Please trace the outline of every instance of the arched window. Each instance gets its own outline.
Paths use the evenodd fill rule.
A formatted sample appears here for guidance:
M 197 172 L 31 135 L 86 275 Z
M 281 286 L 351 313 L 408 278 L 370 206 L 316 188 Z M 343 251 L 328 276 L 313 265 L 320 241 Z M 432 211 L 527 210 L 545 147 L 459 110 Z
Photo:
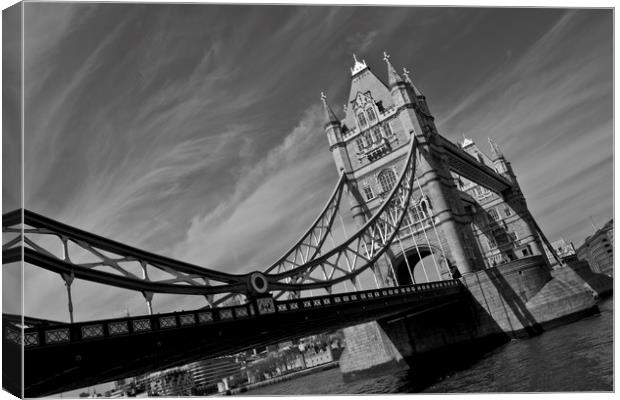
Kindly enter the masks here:
M 386 169 L 382 171 L 381 171 L 378 176 L 378 180 L 383 192 L 386 193 L 390 191 L 393 187 L 396 182 L 396 177 L 394 172 L 390 169 Z
M 373 142 L 380 142 L 381 140 L 381 133 L 379 127 L 373 127 L 372 130 Z
M 492 209 L 487 210 L 487 213 L 493 221 L 497 221 L 500 219 L 497 210 L 494 208 L 490 208 Z
M 366 143 L 366 146 L 371 146 L 373 142 L 372 139 L 371 135 L 369 131 L 366 131 L 363 136 Z
M 374 110 L 372 108 L 368 108 L 370 109 L 367 109 L 368 120 L 371 122 L 374 122 L 376 120 L 376 116 Z
M 361 136 L 358 136 L 356 140 L 356 143 L 358 148 L 358 152 L 361 152 L 363 150 L 364 146 L 364 144 Z
M 360 126 L 361 127 L 365 127 L 367 124 L 366 120 L 363 113 L 361 112 L 359 113 L 358 114 L 358 119 Z
M 421 213 L 423 216 L 423 218 L 425 218 L 429 215 L 428 208 L 428 204 L 426 199 L 424 198 L 420 201 L 420 205 L 419 203 Z
M 387 123 L 383 125 L 384 133 L 384 137 L 388 138 L 393 135 L 393 133 L 389 124 L 390 123 Z

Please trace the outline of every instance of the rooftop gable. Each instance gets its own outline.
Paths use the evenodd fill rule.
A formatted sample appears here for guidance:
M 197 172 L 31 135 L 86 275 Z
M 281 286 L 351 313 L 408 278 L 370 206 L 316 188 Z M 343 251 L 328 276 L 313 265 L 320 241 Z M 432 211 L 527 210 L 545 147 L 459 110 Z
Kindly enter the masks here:
M 341 122 L 351 129 L 357 126 L 355 121 L 355 117 L 353 108 L 353 104 L 356 100 L 358 93 L 366 94 L 369 92 L 375 103 L 381 102 L 384 109 L 390 108 L 393 104 L 390 92 L 386 84 L 375 75 L 368 67 L 363 70 L 352 77 L 351 85 L 347 104 L 347 108 L 345 117 Z

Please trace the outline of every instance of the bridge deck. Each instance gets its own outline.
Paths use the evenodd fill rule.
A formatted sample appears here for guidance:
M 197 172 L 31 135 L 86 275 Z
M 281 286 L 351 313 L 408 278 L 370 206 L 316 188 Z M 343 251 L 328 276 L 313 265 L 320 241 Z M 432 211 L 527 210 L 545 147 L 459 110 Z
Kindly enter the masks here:
M 258 302 L 241 306 L 180 312 L 68 324 L 38 326 L 24 329 L 26 397 L 46 395 L 183 364 L 199 359 L 219 356 L 298 337 L 378 319 L 383 319 L 444 305 L 458 300 L 463 292 L 459 280 L 452 280 L 392 288 L 387 288 L 276 302 L 257 307 Z M 19 329 L 7 327 L 5 329 L 5 344 L 17 348 L 22 339 Z

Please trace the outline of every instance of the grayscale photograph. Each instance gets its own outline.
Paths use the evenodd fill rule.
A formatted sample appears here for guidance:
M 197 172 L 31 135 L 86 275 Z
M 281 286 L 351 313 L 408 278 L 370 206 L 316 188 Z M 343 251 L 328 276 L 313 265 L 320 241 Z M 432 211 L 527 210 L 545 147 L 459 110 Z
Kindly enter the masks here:
M 614 392 L 613 270 L 614 222 L 614 8 L 425 7 L 409 5 L 232 4 L 26 1 L 2 10 L 2 387 L 16 397 L 288 396 L 577 392 Z

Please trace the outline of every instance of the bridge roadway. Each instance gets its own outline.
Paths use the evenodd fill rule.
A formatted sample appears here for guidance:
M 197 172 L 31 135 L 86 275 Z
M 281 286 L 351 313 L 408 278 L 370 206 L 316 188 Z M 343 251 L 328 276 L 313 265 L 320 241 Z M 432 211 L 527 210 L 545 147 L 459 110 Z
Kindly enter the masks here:
M 366 322 L 421 313 L 463 300 L 466 292 L 460 281 L 450 280 L 408 286 L 344 293 L 309 298 L 273 302 L 270 297 L 256 300 L 246 305 L 232 307 L 186 311 L 66 324 L 50 323 L 37 324 L 24 330 L 25 382 L 25 397 L 43 396 L 179 365 L 201 359 L 229 354 L 282 341 Z M 18 352 L 21 339 L 18 329 L 5 317 L 4 324 L 4 351 Z

